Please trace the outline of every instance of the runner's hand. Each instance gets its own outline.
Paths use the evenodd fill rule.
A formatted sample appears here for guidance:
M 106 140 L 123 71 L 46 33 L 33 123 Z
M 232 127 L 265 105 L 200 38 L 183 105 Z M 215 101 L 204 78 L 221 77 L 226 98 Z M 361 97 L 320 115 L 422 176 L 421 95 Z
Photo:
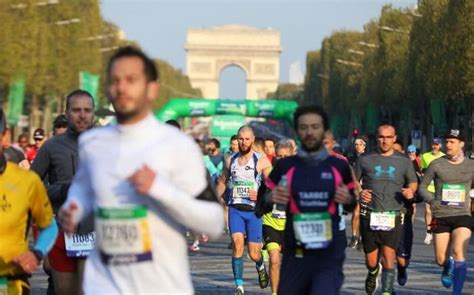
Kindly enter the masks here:
M 257 191 L 253 190 L 255 189 L 251 189 L 250 188 L 249 193 L 250 200 L 255 201 L 257 200 Z
M 335 194 L 334 201 L 340 204 L 346 205 L 351 203 L 352 201 L 352 197 L 346 185 L 342 183 L 342 184 L 337 187 Z
M 70 234 L 75 232 L 77 227 L 77 222 L 78 206 L 75 202 L 70 202 L 68 206 L 69 207 L 62 207 L 58 213 L 58 221 L 65 232 Z
M 144 195 L 148 195 L 152 185 L 156 177 L 157 173 L 150 168 L 150 167 L 145 164 L 143 166 L 128 178 L 128 181 L 134 186 L 136 191 L 140 194 Z
M 403 195 L 405 199 L 409 200 L 414 198 L 414 196 L 415 192 L 410 188 L 402 188 L 402 195 Z
M 13 262 L 23 269 L 26 273 L 32 273 L 37 269 L 39 262 L 36 257 L 32 251 L 28 251 L 18 256 L 13 259 Z
M 365 203 L 370 203 L 372 199 L 372 190 L 364 189 L 363 191 L 362 189 L 361 196 L 361 200 Z
M 290 195 L 288 191 L 288 189 L 277 186 L 272 192 L 271 196 L 272 200 L 273 203 L 286 205 L 289 201 Z

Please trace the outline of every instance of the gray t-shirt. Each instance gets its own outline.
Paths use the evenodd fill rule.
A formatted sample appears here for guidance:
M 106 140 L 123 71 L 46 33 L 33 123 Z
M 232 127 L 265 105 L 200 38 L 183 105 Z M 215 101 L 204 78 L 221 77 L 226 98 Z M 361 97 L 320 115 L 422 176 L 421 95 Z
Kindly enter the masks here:
M 471 215 L 469 194 L 474 176 L 474 161 L 466 158 L 461 164 L 453 164 L 448 161 L 445 156 L 433 161 L 425 172 L 419 189 L 419 193 L 427 202 L 431 204 L 433 216 L 438 218 L 454 216 Z M 428 191 L 427 188 L 432 180 L 434 180 L 436 194 L 434 194 Z
M 381 156 L 378 152 L 374 151 L 362 155 L 357 160 L 354 169 L 357 180 L 362 180 L 362 188 L 372 190 L 372 200 L 368 207 L 369 210 L 380 212 L 385 211 L 398 211 L 403 209 L 403 200 L 402 189 L 405 184 L 417 183 L 417 178 L 412 164 L 409 158 L 400 153 L 395 152 L 390 156 Z

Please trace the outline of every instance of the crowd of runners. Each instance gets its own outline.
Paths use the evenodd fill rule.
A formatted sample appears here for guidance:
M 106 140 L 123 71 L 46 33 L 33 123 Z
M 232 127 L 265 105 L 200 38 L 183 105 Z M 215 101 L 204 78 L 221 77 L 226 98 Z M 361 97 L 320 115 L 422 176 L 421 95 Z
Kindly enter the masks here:
M 218 139 L 198 140 L 186 135 L 177 121 L 158 122 L 152 113 L 153 102 L 160 90 L 159 74 L 153 62 L 141 51 L 131 47 L 123 47 L 113 55 L 107 67 L 107 95 L 116 113 L 116 123 L 94 129 L 94 100 L 88 92 L 76 89 L 67 95 L 65 114 L 54 119 L 54 132 L 49 139 L 43 128 L 34 130 L 32 146 L 28 134 L 21 134 L 14 144 L 4 114 L 0 111 L 0 221 L 0 294 L 29 294 L 31 288 L 28 280 L 41 264 L 48 277 L 48 294 L 193 294 L 188 251 L 200 251 L 201 244 L 224 235 L 229 236 L 229 266 L 233 273 L 236 294 L 245 294 L 244 270 L 245 248 L 255 267 L 260 287 L 274 294 L 339 294 L 344 281 L 343 269 L 346 247 L 356 248 L 364 253 L 367 272 L 365 287 L 367 294 L 374 294 L 380 286 L 381 294 L 394 294 L 395 280 L 402 289 L 409 279 L 407 275 L 414 235 L 413 226 L 417 203 L 425 203 L 426 235 L 423 242 L 434 245 L 433 266 L 440 266 L 440 284 L 452 290 L 452 294 L 461 294 L 467 271 L 467 254 L 473 225 L 471 196 L 474 174 L 474 162 L 465 153 L 466 138 L 461 130 L 451 129 L 442 137 L 433 139 L 431 151 L 421 154 L 414 144 L 405 148 L 397 138 L 396 128 L 388 123 L 381 123 L 376 130 L 376 148 L 368 151 L 369 141 L 364 135 L 353 138 L 353 152 L 347 157 L 337 152 L 337 143 L 329 127 L 329 116 L 318 106 L 300 106 L 294 113 L 294 129 L 299 145 L 292 138 L 260 139 L 249 125 L 238 128 L 224 151 Z M 351 227 L 352 238 L 347 242 L 345 216 L 352 213 Z M 34 240 L 28 241 L 31 227 Z

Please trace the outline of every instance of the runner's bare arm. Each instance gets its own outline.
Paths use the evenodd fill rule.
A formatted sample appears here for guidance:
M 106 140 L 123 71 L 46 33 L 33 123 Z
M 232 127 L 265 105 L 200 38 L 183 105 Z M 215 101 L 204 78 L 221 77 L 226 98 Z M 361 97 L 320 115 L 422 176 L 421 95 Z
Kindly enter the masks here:
M 219 199 L 222 198 L 225 191 L 227 182 L 229 177 L 230 165 L 231 157 L 227 157 L 225 160 L 224 165 L 224 169 L 223 169 L 221 174 L 216 185 L 216 190 L 217 196 Z
M 426 170 L 423 176 L 422 180 L 418 189 L 418 192 L 420 195 L 427 203 L 431 203 L 435 198 L 434 194 L 428 191 L 427 188 L 428 186 L 434 178 L 434 170 L 432 165 L 430 165 Z
M 260 158 L 257 164 L 257 171 L 263 175 L 264 179 L 267 179 L 270 174 L 272 169 L 272 165 L 269 159 L 265 156 L 265 157 Z

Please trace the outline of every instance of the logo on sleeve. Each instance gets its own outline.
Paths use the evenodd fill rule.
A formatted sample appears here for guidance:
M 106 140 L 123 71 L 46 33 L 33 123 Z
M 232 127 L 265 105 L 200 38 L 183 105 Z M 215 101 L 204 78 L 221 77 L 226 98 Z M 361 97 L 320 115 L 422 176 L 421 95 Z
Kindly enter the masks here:
M 333 177 L 332 173 L 326 172 L 322 172 L 321 175 L 321 180 L 332 180 L 333 178 Z

